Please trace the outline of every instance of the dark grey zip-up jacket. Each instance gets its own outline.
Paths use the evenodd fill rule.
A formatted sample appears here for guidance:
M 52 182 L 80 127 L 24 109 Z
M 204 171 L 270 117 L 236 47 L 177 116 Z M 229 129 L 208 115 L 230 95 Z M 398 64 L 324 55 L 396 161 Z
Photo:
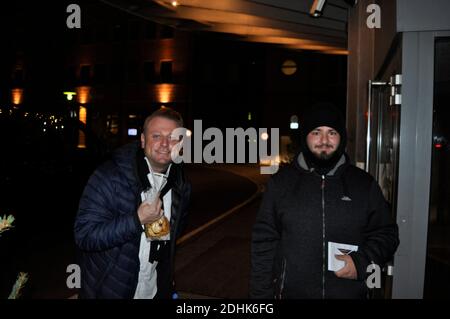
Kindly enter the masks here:
M 372 263 L 382 266 L 393 257 L 399 243 L 397 224 L 392 221 L 390 210 L 377 183 L 369 174 L 350 164 L 346 155 L 342 156 L 336 167 L 325 176 L 320 175 L 308 168 L 301 153 L 296 161 L 273 176 L 269 181 L 252 233 L 252 261 L 250 298 L 365 298 L 367 294 L 367 287 L 364 280 L 368 277 L 367 266 Z M 332 271 L 328 271 L 328 241 L 359 246 L 359 250 L 350 254 L 357 269 L 358 276 L 357 280 L 338 278 Z

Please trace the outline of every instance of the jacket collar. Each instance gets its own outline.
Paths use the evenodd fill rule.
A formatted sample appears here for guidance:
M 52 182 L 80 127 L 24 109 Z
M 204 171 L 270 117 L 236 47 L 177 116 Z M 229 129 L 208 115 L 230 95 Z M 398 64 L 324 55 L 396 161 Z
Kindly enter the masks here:
M 137 188 L 141 191 L 149 188 L 150 184 L 148 180 L 147 175 L 150 171 L 145 159 L 146 158 L 138 140 L 121 147 L 114 152 L 112 159 L 119 168 L 122 174 L 126 177 L 130 184 Z M 171 166 L 167 184 L 181 184 L 184 180 L 180 173 L 181 169 L 180 164 L 172 164 Z
M 349 162 L 346 154 L 344 153 L 336 164 L 333 169 L 330 170 L 327 174 L 327 176 L 333 176 L 338 175 L 343 168 L 349 164 Z M 301 153 L 297 156 L 297 160 L 296 163 L 300 169 L 310 172 L 314 172 L 314 168 L 308 166 L 304 157 L 303 153 Z

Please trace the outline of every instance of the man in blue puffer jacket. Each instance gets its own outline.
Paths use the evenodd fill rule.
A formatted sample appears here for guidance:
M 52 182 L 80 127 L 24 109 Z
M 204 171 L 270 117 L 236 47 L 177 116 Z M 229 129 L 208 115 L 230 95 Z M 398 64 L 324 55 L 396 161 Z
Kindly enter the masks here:
M 145 120 L 141 141 L 126 145 L 116 151 L 111 159 L 99 167 L 90 178 L 82 195 L 74 227 L 75 240 L 80 252 L 81 281 L 80 298 L 124 298 L 131 299 L 170 298 L 174 292 L 173 270 L 176 241 L 185 225 L 191 189 L 190 183 L 186 180 L 181 165 L 172 163 L 171 154 L 172 148 L 180 141 L 172 135 L 173 130 L 184 125 L 179 113 L 166 107 L 156 111 Z M 143 225 L 160 221 L 165 216 L 171 231 L 162 239 L 147 237 Z M 165 185 L 152 202 L 146 201 L 145 195 L 151 188 L 156 187 L 155 182 L 158 178 L 165 179 Z

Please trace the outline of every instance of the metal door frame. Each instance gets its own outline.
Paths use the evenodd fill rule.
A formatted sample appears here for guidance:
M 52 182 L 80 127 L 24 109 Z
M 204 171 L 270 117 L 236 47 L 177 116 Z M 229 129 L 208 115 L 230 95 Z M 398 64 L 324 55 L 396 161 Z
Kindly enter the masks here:
M 401 113 L 401 86 L 402 82 L 401 67 L 401 50 L 398 43 L 392 45 L 390 54 L 386 58 L 384 67 L 380 71 L 376 80 L 368 80 L 368 100 L 367 123 L 366 146 L 366 155 L 365 170 L 375 178 L 381 186 L 379 179 L 379 166 L 382 146 L 381 141 L 384 132 L 383 123 L 383 119 L 384 112 L 389 111 L 383 108 L 397 108 L 400 115 Z M 396 134 L 392 137 L 398 139 L 392 143 L 396 144 L 392 171 L 395 176 L 393 180 L 392 198 L 389 199 L 392 206 L 392 212 L 395 212 L 394 218 L 396 218 L 396 212 L 398 177 L 399 145 L 398 145 L 400 121 L 395 125 Z M 383 285 L 382 290 L 374 295 L 375 298 L 390 298 L 392 294 L 392 279 L 390 278 L 393 274 L 392 260 L 383 266 L 383 272 L 386 280 L 382 279 Z M 380 101 L 381 95 L 385 97 Z

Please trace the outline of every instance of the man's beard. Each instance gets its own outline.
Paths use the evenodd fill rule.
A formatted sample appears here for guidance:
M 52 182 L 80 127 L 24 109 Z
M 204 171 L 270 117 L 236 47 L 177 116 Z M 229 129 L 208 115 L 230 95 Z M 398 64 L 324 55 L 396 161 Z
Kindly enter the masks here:
M 327 152 L 325 149 L 323 152 L 322 150 L 319 154 L 313 153 L 316 158 L 323 161 L 326 161 L 330 159 L 335 155 L 336 151 L 337 150 L 334 150 L 328 153 Z M 323 145 L 323 146 L 318 147 L 321 148 L 326 145 Z M 327 145 L 325 146 L 327 147 L 331 147 Z
M 335 152 L 336 151 L 330 152 L 332 153 L 327 153 L 324 151 L 319 154 L 314 154 L 319 160 L 323 160 L 324 161 L 328 160 L 334 156 Z

